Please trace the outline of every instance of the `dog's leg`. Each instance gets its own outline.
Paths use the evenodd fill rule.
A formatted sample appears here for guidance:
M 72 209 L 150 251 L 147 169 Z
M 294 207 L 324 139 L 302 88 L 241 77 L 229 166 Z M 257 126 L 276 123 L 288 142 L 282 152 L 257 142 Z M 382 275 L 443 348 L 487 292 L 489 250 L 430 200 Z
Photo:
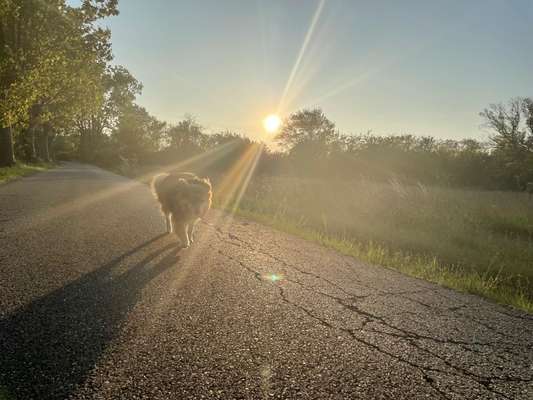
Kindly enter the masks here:
M 178 236 L 182 248 L 188 248 L 190 244 L 189 239 L 187 233 L 187 225 L 185 224 L 181 221 L 176 221 L 176 220 L 172 215 L 171 220 L 172 218 L 172 224 L 174 229 L 174 233 Z
M 190 242 L 190 243 L 194 243 L 194 229 L 196 222 L 197 221 L 191 221 L 188 225 L 188 234 Z
M 171 233 L 175 233 L 177 236 L 177 222 L 173 214 L 169 214 L 170 231 Z
M 172 226 L 171 219 L 169 214 L 165 214 L 166 229 L 167 233 L 172 233 Z
M 190 246 L 190 242 L 188 236 L 187 230 L 187 226 L 184 224 L 180 224 L 177 228 L 176 232 L 181 242 L 182 249 L 183 248 L 187 248 Z

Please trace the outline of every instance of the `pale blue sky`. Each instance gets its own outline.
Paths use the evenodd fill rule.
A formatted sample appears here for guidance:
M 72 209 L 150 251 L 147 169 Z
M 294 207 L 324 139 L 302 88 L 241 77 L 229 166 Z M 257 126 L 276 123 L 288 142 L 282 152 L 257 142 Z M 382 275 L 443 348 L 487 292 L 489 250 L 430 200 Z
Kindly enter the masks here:
M 160 119 L 175 123 L 187 113 L 194 114 L 208 130 L 229 129 L 260 138 L 262 131 L 261 118 L 277 109 L 312 22 L 316 21 L 287 91 L 281 113 L 286 114 L 302 107 L 320 106 L 343 133 L 358 133 L 370 130 L 378 134 L 398 133 L 427 134 L 442 138 L 487 137 L 480 127 L 479 111 L 491 102 L 505 101 L 514 96 L 533 95 L 533 0 L 414 1 L 302 0 L 211 0 L 165 1 L 121 0 L 120 15 L 104 21 L 111 28 L 115 62 L 126 66 L 145 86 L 139 103 Z

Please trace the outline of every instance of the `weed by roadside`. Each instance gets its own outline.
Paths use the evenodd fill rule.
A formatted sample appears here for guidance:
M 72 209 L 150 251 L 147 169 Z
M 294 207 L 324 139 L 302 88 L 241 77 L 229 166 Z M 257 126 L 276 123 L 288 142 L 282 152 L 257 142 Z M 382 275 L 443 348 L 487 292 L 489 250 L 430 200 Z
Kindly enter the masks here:
M 17 162 L 14 166 L 0 168 L 0 184 L 7 182 L 20 177 L 25 176 L 51 168 L 55 166 L 56 164 L 50 162 L 28 163 Z

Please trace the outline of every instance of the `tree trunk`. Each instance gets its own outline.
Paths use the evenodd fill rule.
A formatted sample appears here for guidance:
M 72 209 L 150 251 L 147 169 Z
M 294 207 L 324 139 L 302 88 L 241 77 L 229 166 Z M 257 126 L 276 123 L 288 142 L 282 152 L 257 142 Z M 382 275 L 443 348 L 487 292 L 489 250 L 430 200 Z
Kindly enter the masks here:
M 80 141 L 79 152 L 80 160 L 86 162 L 90 162 L 92 159 L 92 134 L 90 130 L 85 130 L 81 132 Z
M 86 132 L 87 131 L 83 130 L 80 133 L 80 139 L 78 151 L 79 152 L 78 156 L 81 161 L 86 161 L 86 155 L 87 141 Z
M 10 127 L 0 127 L 0 167 L 13 166 L 15 163 L 12 132 Z
M 38 128 L 38 116 L 40 111 L 40 107 L 38 104 L 34 104 L 30 110 L 29 115 L 29 124 L 27 132 L 27 138 L 29 146 L 29 158 L 31 161 L 35 161 L 38 159 L 36 139 L 36 132 Z
M 31 131 L 29 132 L 30 138 L 30 157 L 31 161 L 36 161 L 37 159 L 36 137 L 35 131 L 35 127 L 30 127 Z
M 27 129 L 22 132 L 19 139 L 22 143 L 22 145 L 19 156 L 31 162 L 34 162 L 38 160 L 36 149 L 36 137 L 35 128 L 30 125 Z
M 55 140 L 57 136 L 56 132 L 52 131 L 48 133 L 48 145 L 50 161 L 55 161 L 55 145 L 54 147 Z
M 44 126 L 38 135 L 38 155 L 39 157 L 42 161 L 49 162 L 50 160 L 48 142 L 48 127 Z

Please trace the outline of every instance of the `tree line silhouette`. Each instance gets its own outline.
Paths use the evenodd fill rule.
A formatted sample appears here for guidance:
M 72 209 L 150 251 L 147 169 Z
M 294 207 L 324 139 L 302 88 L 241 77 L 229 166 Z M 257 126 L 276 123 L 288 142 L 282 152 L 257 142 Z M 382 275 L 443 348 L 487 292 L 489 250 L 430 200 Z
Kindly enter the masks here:
M 0 166 L 11 166 L 18 159 L 26 161 L 79 160 L 112 168 L 122 165 L 151 165 L 177 163 L 229 143 L 233 146 L 209 167 L 216 172 L 223 172 L 234 164 L 250 146 L 257 144 L 251 138 L 232 132 L 207 133 L 193 117 L 187 117 L 175 125 L 160 121 L 137 103 L 135 98 L 142 92 L 142 84 L 124 67 L 112 63 L 110 31 L 98 24 L 99 19 L 118 14 L 118 0 L 83 0 L 78 7 L 68 5 L 65 0 L 3 0 L 0 6 Z M 381 181 L 400 179 L 406 182 L 461 187 L 513 190 L 525 190 L 533 179 L 533 100 L 529 98 L 513 98 L 506 104 L 492 104 L 480 113 L 481 122 L 492 132 L 487 142 L 473 139 L 445 140 L 428 136 L 400 135 L 377 136 L 369 133 L 354 135 L 341 133 L 320 109 L 304 109 L 289 115 L 283 123 L 274 148 L 264 147 L 257 169 L 258 174 L 291 175 L 309 178 L 369 179 Z

